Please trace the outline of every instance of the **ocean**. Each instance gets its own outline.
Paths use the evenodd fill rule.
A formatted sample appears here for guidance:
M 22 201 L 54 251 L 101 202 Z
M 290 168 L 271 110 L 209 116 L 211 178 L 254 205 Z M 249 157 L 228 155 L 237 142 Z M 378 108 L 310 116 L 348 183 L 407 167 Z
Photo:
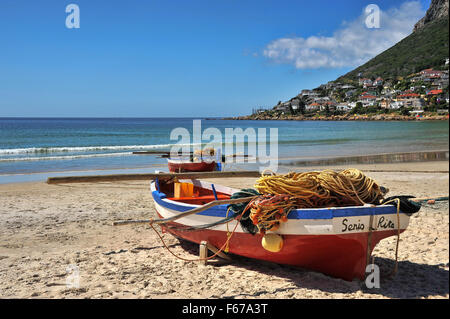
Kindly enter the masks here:
M 167 160 L 154 155 L 134 155 L 132 151 L 157 150 L 168 150 L 180 140 L 170 140 L 170 134 L 174 128 L 184 128 L 193 133 L 193 118 L 0 118 L 0 182 L 21 181 L 30 180 L 32 175 L 42 178 L 50 174 L 55 175 L 70 172 L 81 174 L 94 171 L 117 172 L 127 169 L 138 170 L 144 172 L 167 171 Z M 253 128 L 257 133 L 259 128 L 265 129 L 269 137 L 269 128 L 278 128 L 278 156 L 281 162 L 287 163 L 291 160 L 314 159 L 338 156 L 353 156 L 385 153 L 412 152 L 431 150 L 448 150 L 448 139 L 449 127 L 447 121 L 274 121 L 254 121 L 207 119 L 201 119 L 201 129 L 216 128 L 225 136 L 226 129 Z M 227 169 L 241 169 L 248 168 L 249 164 L 237 163 Z M 195 142 L 192 138 L 188 144 Z

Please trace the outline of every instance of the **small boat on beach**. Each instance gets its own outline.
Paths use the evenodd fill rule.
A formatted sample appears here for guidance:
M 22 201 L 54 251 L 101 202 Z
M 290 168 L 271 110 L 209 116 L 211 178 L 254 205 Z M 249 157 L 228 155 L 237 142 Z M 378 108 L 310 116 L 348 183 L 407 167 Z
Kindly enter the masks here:
M 394 205 L 377 205 L 368 204 L 359 206 L 291 209 L 285 221 L 275 230 L 269 232 L 277 237 L 281 244 L 277 250 L 269 250 L 262 244 L 267 237 L 262 233 L 249 233 L 236 218 L 224 224 L 222 221 L 231 215 L 228 205 L 219 205 L 210 207 L 200 212 L 182 217 L 172 222 L 161 225 L 162 229 L 179 238 L 199 244 L 204 241 L 217 248 L 226 245 L 229 253 L 259 260 L 301 267 L 350 281 L 356 278 L 363 280 L 366 274 L 366 267 L 369 263 L 371 253 L 379 241 L 390 236 L 396 236 L 407 229 L 410 216 L 400 210 Z M 176 182 L 190 185 L 188 194 L 176 191 L 175 183 L 155 180 L 150 185 L 157 214 L 164 219 L 170 218 L 212 202 L 229 199 L 240 190 L 199 180 L 181 180 Z M 214 225 L 208 228 L 204 225 Z
M 188 172 L 207 172 L 216 170 L 220 170 L 218 164 L 220 156 L 218 152 L 214 149 L 210 148 L 207 148 L 203 150 L 198 150 L 194 152 L 188 156 L 180 156 L 176 157 L 168 158 L 168 164 L 169 172 L 177 173 Z
M 216 170 L 216 166 L 217 166 L 215 161 L 202 161 L 204 160 L 197 161 L 193 161 L 181 159 L 168 159 L 168 165 L 169 171 L 174 173 L 189 172 L 203 172 L 212 171 Z

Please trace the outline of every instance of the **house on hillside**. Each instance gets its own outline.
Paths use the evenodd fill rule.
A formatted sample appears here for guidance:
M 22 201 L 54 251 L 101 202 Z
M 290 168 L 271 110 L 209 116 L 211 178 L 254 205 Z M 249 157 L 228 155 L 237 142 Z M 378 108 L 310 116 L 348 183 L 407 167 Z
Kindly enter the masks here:
M 274 107 L 273 110 L 278 111 L 285 112 L 289 112 L 290 110 L 290 102 L 283 102 L 285 103 L 281 103 Z
M 383 87 L 386 91 L 386 89 L 390 89 L 394 86 L 393 85 L 392 81 L 387 81 L 385 82 L 384 83 Z
M 442 74 L 442 71 L 435 70 L 431 69 L 425 69 L 420 72 L 420 74 L 422 77 L 423 78 L 440 78 Z
M 442 89 L 439 89 L 435 90 L 431 90 L 426 93 L 428 97 L 429 96 L 432 95 L 432 96 L 435 95 L 439 95 L 443 93 L 443 90 Z
M 262 114 L 263 113 L 267 111 L 269 109 L 262 107 L 256 107 L 258 108 L 253 108 L 252 111 L 252 115 Z
M 413 93 L 410 91 L 408 91 L 402 94 L 397 95 L 397 100 L 408 100 L 413 99 L 420 98 L 420 95 L 417 93 Z
M 305 90 L 302 90 L 298 96 L 299 97 L 305 97 L 316 94 L 316 93 L 311 90 L 307 89 L 303 89 Z
M 431 69 L 427 69 L 420 72 L 420 77 L 422 81 L 429 83 L 431 82 L 432 83 L 437 80 L 440 80 L 443 76 L 444 78 L 446 77 L 446 73 L 444 71 L 440 71 Z
M 316 111 L 320 108 L 320 104 L 316 102 L 309 104 L 305 106 L 305 110 L 310 112 L 312 111 Z
M 390 89 L 383 89 L 381 93 L 381 95 L 385 97 L 389 97 L 389 98 L 396 94 L 396 90 Z
M 328 107 L 328 110 L 332 112 L 336 110 L 336 104 L 333 102 L 326 102 L 322 104 L 319 107 L 320 111 L 326 111 Z
M 352 97 L 357 91 L 355 88 L 354 90 L 350 90 L 346 92 L 345 93 L 345 98 L 347 99 Z
M 447 79 L 438 79 L 434 81 L 433 81 L 431 85 L 434 89 L 443 89 L 449 86 L 449 80 Z
M 372 106 L 375 105 L 377 98 L 376 96 L 368 94 L 364 95 L 362 95 L 358 101 L 359 102 L 361 102 L 364 107 Z
M 363 88 L 371 87 L 373 84 L 372 80 L 367 78 L 362 78 L 360 79 L 359 80 L 359 85 L 365 87 Z
M 408 107 L 412 107 L 416 110 L 423 110 L 423 109 L 425 106 L 426 105 L 424 99 L 420 98 L 415 98 L 417 99 L 413 99 L 406 102 L 406 106 Z
M 337 85 L 337 83 L 334 83 L 330 81 L 323 87 L 328 90 L 336 87 Z
M 372 85 L 374 86 L 378 86 L 383 85 L 383 79 L 381 77 L 377 77 L 379 78 L 376 78 Z
M 389 105 L 389 109 L 398 109 L 402 107 L 403 107 L 404 104 L 403 101 L 391 101 Z
M 300 101 L 300 100 L 295 98 L 291 100 L 291 106 L 293 110 L 297 110 L 299 109 Z
M 320 94 L 316 91 L 312 90 L 302 90 L 300 94 L 299 93 L 299 97 L 306 98 L 312 98 L 320 96 L 318 95 Z
M 394 99 L 398 102 L 400 102 L 403 104 L 400 106 L 408 107 L 412 107 L 416 109 L 423 109 L 423 108 L 425 104 L 424 100 L 421 98 L 420 94 L 408 92 L 401 94 L 397 95 L 396 99 Z
M 412 77 L 410 80 L 410 82 L 414 83 L 418 82 L 423 81 L 423 77 L 421 76 L 414 76 L 416 77 Z
M 369 90 L 369 91 L 362 92 L 360 96 L 362 97 L 366 95 L 369 95 L 378 96 L 378 92 L 373 90 Z
M 388 99 L 385 98 L 381 100 L 380 103 L 380 107 L 385 109 L 389 109 L 390 107 L 391 101 L 392 100 Z
M 342 103 L 338 104 L 337 104 L 335 108 L 336 108 L 336 111 L 347 112 L 348 112 L 353 108 L 350 105 Z

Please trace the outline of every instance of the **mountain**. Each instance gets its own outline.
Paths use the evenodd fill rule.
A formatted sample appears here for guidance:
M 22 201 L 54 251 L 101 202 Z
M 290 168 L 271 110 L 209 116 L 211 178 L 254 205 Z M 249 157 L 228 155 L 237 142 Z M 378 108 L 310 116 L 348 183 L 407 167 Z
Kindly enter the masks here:
M 414 108 L 427 112 L 428 119 L 446 119 L 444 115 L 436 117 L 434 113 L 445 112 L 448 108 L 448 69 L 449 47 L 449 0 L 432 0 L 430 7 L 423 18 L 416 23 L 410 35 L 361 66 L 335 80 L 322 85 L 312 90 L 302 90 L 300 94 L 283 103 L 281 101 L 271 109 L 258 108 L 253 110 L 252 114 L 241 119 L 293 119 L 299 117 L 303 119 L 347 119 L 355 114 L 372 115 L 376 118 L 384 119 L 386 114 L 402 114 L 403 118 L 397 119 L 412 119 L 409 112 Z M 360 81 L 364 77 L 375 81 Z M 404 93 L 408 90 L 415 90 L 414 93 Z M 418 73 L 426 69 L 433 69 L 426 72 Z M 431 95 L 424 100 L 424 94 Z M 417 86 L 411 84 L 417 82 Z
M 389 49 L 383 52 L 363 65 L 337 79 L 336 81 L 343 82 L 353 81 L 357 80 L 358 76 L 369 78 L 374 78 L 380 76 L 385 79 L 389 78 L 402 77 L 410 74 L 415 73 L 427 68 L 440 68 L 445 64 L 445 59 L 449 57 L 449 47 L 448 43 L 449 31 L 449 19 L 448 14 L 449 4 L 449 0 L 432 0 L 430 7 L 425 16 L 415 25 L 413 33 Z

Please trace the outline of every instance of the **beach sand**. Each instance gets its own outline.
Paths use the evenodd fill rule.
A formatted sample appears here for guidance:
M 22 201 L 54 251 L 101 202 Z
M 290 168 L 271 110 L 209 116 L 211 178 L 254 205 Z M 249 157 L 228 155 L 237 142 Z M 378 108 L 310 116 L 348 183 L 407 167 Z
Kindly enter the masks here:
M 111 223 L 116 220 L 152 218 L 155 214 L 148 181 L 125 181 L 94 183 L 49 185 L 43 182 L 8 184 L 0 185 L 0 298 L 449 298 L 449 209 L 447 201 L 425 206 L 411 218 L 408 229 L 400 236 L 398 274 L 392 278 L 388 276 L 394 265 L 396 236 L 380 241 L 374 252 L 375 262 L 381 270 L 381 288 L 368 289 L 363 282 L 356 280 L 348 282 L 311 271 L 233 256 L 233 263 L 206 266 L 196 262 L 181 261 L 167 252 L 156 235 L 148 225 L 114 227 Z M 350 165 L 361 169 L 391 191 L 389 195 L 411 194 L 420 197 L 448 196 L 449 178 L 448 171 L 449 161 L 437 162 L 366 165 Z M 198 246 L 165 234 L 164 238 L 173 252 L 185 258 L 198 258 Z M 238 188 L 251 187 L 256 179 L 250 178 L 211 179 L 215 183 Z M 76 269 L 79 274 L 79 288 L 67 287 L 74 274 L 70 269 Z M 309 170 L 301 166 L 300 171 Z M 339 167 L 320 167 L 319 169 Z

